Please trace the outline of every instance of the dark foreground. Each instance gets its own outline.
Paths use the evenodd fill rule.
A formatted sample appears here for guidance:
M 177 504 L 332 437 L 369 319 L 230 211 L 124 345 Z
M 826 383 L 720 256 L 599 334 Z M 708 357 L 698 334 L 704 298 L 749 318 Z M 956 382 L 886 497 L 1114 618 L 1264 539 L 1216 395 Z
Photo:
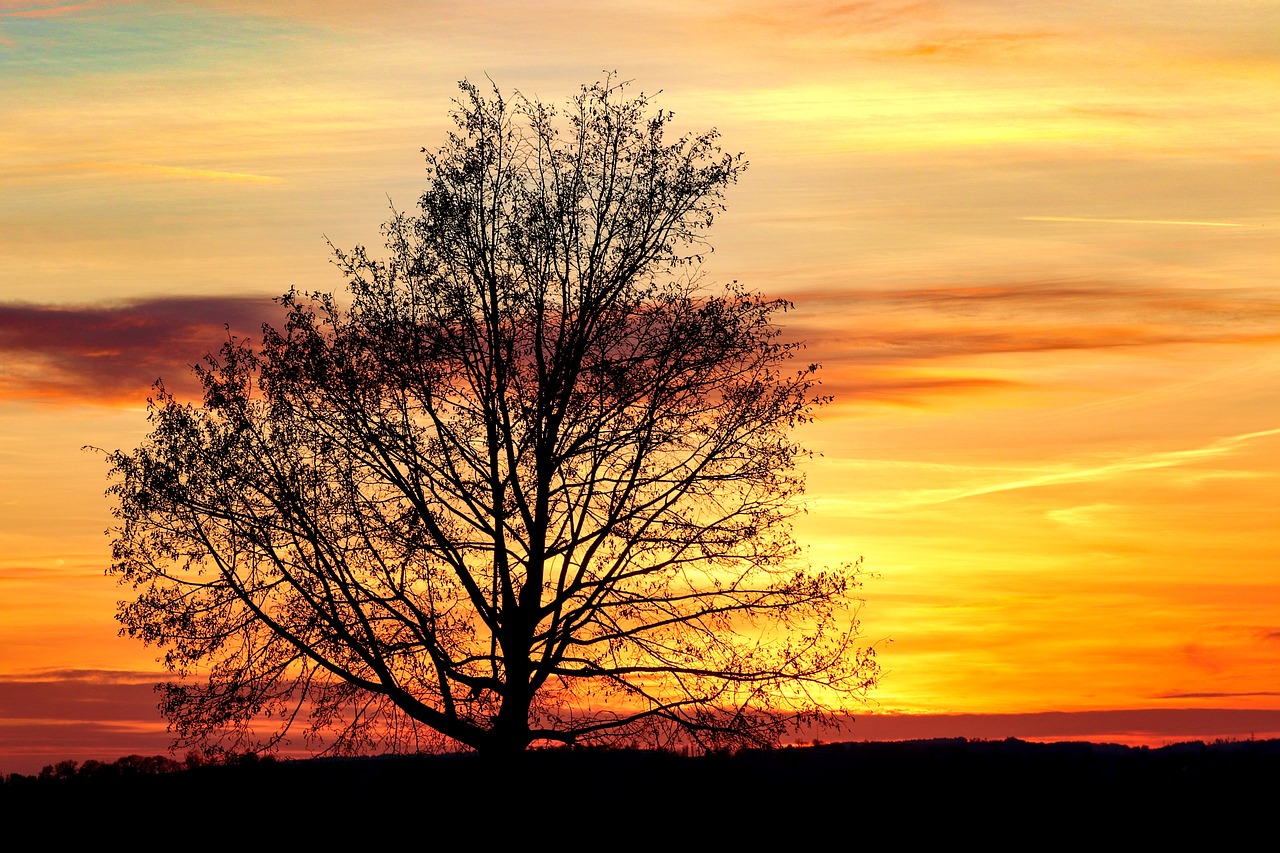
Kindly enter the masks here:
M 138 765 L 62 778 L 9 777 L 0 793 L 0 815 L 11 830 L 25 824 L 54 832 L 53 839 L 76 835 L 132 841 L 148 838 L 181 847 L 193 835 L 222 847 L 257 846 L 256 842 L 410 841 L 423 850 L 527 841 L 532 849 L 618 849 L 756 848 L 777 842 L 804 849 L 851 849 L 875 840 L 910 846 L 912 841 L 978 839 L 1035 848 L 1065 841 L 1246 841 L 1260 831 L 1274 842 L 1274 820 L 1280 813 L 1280 740 L 1181 744 L 1153 749 L 1079 743 L 1042 744 L 957 739 L 892 743 L 854 743 L 697 757 L 638 751 L 539 751 L 505 762 L 464 755 L 254 762 L 155 772 Z

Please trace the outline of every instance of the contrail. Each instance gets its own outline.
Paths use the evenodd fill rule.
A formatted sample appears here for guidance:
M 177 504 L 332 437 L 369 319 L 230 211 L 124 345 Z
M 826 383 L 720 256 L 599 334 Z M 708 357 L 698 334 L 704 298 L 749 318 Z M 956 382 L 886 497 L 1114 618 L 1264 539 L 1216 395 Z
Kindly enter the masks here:
M 1170 220 L 1112 218 L 1082 217 L 1035 216 L 1023 216 L 1019 219 L 1029 221 L 1062 222 L 1087 222 L 1133 224 L 1175 225 L 1190 226 L 1226 227 L 1251 227 L 1245 224 L 1237 223 L 1202 221 Z
M 1180 467 L 1204 459 L 1229 454 L 1240 445 L 1259 439 L 1280 435 L 1280 428 L 1264 430 L 1220 438 L 1200 447 L 1183 450 L 1151 452 L 1085 468 L 1071 468 L 1037 474 L 1015 480 L 939 489 L 922 489 L 895 500 L 883 501 L 849 501 L 844 504 L 865 511 L 881 511 L 938 505 L 971 498 L 1011 491 L 1105 479 L 1148 470 Z M 836 501 L 823 501 L 829 504 Z

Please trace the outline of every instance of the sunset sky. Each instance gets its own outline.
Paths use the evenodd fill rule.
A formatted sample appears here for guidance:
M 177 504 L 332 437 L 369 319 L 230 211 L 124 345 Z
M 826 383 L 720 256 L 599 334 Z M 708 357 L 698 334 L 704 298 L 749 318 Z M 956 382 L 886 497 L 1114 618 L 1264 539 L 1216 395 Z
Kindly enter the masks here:
M 161 676 L 155 650 L 116 636 L 115 601 L 127 594 L 107 578 L 109 509 L 102 449 L 133 448 L 146 432 L 145 399 L 157 376 L 182 389 L 192 364 L 234 330 L 253 333 L 282 291 L 342 288 L 328 246 L 376 245 L 391 204 L 412 210 L 422 189 L 423 149 L 442 144 L 458 80 L 467 78 L 556 103 L 612 70 L 674 112 L 677 129 L 719 128 L 724 146 L 751 161 L 712 234 L 706 275 L 795 301 L 786 332 L 805 341 L 836 401 L 799 438 L 820 455 L 809 464 L 808 513 L 796 531 L 818 565 L 864 558 L 863 642 L 876 644 L 885 676 L 845 737 L 1072 737 L 1157 744 L 1188 738 L 1280 736 L 1280 2 L 1276 0 L 979 0 L 522 2 L 365 0 L 46 3 L 0 0 L 0 772 L 34 772 L 51 760 L 162 752 L 168 741 L 150 686 Z

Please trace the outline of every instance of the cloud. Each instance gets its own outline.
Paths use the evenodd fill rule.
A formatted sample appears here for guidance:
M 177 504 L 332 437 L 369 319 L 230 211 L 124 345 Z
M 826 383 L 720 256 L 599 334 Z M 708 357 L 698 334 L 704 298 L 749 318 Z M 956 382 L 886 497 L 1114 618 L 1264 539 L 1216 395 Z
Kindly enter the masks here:
M 874 502 L 860 503 L 859 508 L 866 512 L 898 512 L 903 509 L 938 505 L 971 498 L 1018 490 L 1108 480 L 1139 472 L 1188 466 L 1234 453 L 1244 445 L 1280 434 L 1280 428 L 1276 428 L 1220 438 L 1205 445 L 1182 450 L 1136 454 L 1093 465 L 1072 465 L 1019 477 L 978 484 L 968 484 L 947 488 L 914 490 L 896 499 L 880 496 Z
M 1253 692 L 1194 692 L 1161 694 L 1158 698 L 1165 699 L 1210 699 L 1233 698 L 1266 697 L 1275 697 L 1280 696 L 1280 691 L 1255 691 Z
M 785 3 L 731 3 L 720 21 L 734 29 L 756 30 L 771 37 L 820 36 L 829 39 L 844 39 L 915 24 L 936 17 L 940 7 L 939 2 L 903 2 L 891 3 L 875 1 L 832 3 L 821 0 L 791 0 Z
M 126 754 L 158 754 L 167 751 L 172 739 L 158 713 L 155 685 L 165 677 L 159 673 L 97 670 L 47 670 L 19 675 L 0 675 L 0 772 L 34 773 L 47 764 L 68 758 L 110 760 Z
M 1045 513 L 1046 517 L 1052 521 L 1070 527 L 1080 526 L 1091 527 L 1098 524 L 1099 520 L 1113 515 L 1123 508 L 1113 504 L 1103 502 L 1060 509 L 1050 510 Z
M 789 336 L 807 341 L 806 357 L 824 363 L 823 390 L 845 403 L 867 402 L 920 405 L 942 398 L 1028 387 L 1035 380 L 1028 372 L 991 372 L 991 358 L 1036 353 L 1152 348 L 1175 345 L 1267 345 L 1280 341 L 1280 299 L 1249 290 L 1131 288 L 1100 283 L 1010 283 L 976 286 L 803 293 L 792 298 L 801 307 L 784 318 Z M 279 308 L 263 297 L 164 297 L 113 305 L 74 306 L 0 303 L 0 392 L 9 399 L 115 402 L 142 400 L 154 380 L 163 377 L 175 392 L 193 391 L 187 366 L 220 347 L 228 332 L 256 338 L 262 322 L 280 318 Z
M 879 51 L 886 56 L 908 58 L 927 58 L 931 59 L 968 62 L 976 59 L 1017 58 L 1024 47 L 1057 35 L 1048 31 L 1002 33 L 965 32 L 941 34 L 903 46 Z
M 844 351 L 839 358 L 884 364 L 898 362 L 918 363 L 964 356 L 1080 350 L 1100 350 L 1182 344 L 1272 343 L 1280 340 L 1280 329 L 1261 331 L 1166 329 L 1136 324 L 1055 329 L 1018 327 L 1002 329 L 989 329 L 979 325 L 969 326 L 957 324 L 931 329 L 910 329 L 863 333 L 856 338 L 825 341 L 820 334 L 808 338 L 811 342 L 832 343 Z
M 156 704 L 155 685 L 164 678 L 157 673 L 121 672 L 89 670 L 40 671 L 26 675 L 0 675 L 0 723 L 12 725 L 16 721 L 74 722 L 91 721 L 102 723 L 137 720 L 141 717 L 154 717 Z
M 1056 22 L 1045 25 L 1045 16 L 1019 16 L 985 10 L 980 11 L 937 0 L 910 2 L 871 1 L 834 3 L 823 0 L 791 0 L 785 3 L 733 3 L 707 13 L 707 32 L 729 34 L 739 49 L 768 44 L 768 58 L 803 57 L 806 68 L 814 68 L 816 63 L 839 65 L 860 60 L 911 64 L 958 63 L 969 67 L 1008 66 L 1018 61 L 1025 71 L 1029 49 L 1044 52 L 1040 44 L 1061 42 L 1071 34 Z
M 1280 329 L 1280 301 L 1272 293 L 1249 289 L 1141 287 L 1103 281 L 1066 282 L 1045 281 L 1018 281 L 986 284 L 867 290 L 846 289 L 802 291 L 787 296 L 802 310 L 820 309 L 825 316 L 834 312 L 884 315 L 886 311 L 901 315 L 938 312 L 943 315 L 980 317 L 986 320 L 1009 320 L 1021 315 L 1052 327 L 1074 320 L 1076 325 L 1095 325 L 1099 317 L 1121 318 L 1138 316 L 1185 326 L 1202 325 L 1220 320 L 1253 320 Z
M 854 740 L 893 740 L 946 737 L 997 739 L 1012 737 L 1031 740 L 1087 740 L 1158 746 L 1171 740 L 1192 738 L 1209 741 L 1220 738 L 1280 733 L 1280 710 L 1187 708 L 1112 710 L 1015 714 L 922 714 L 918 715 L 874 714 L 859 715 L 844 737 Z
M 94 80 L 117 73 L 132 75 L 124 90 L 145 92 L 153 101 L 162 97 L 167 86 L 192 72 L 207 74 L 216 67 L 250 68 L 263 65 L 265 52 L 278 59 L 297 44 L 287 39 L 304 35 L 288 22 L 250 14 L 235 16 L 206 9 L 196 2 L 174 3 L 140 2 L 136 0 L 91 0 L 85 3 L 6 3 L 0 0 L 0 25 L 14 36 L 18 49 L 6 59 L 6 71 L 14 73 L 29 86 L 56 80 L 54 98 L 75 97 L 62 87 L 75 78 Z M 174 121 L 194 102 L 206 103 L 188 88 L 184 104 L 168 111 Z M 121 92 L 113 91 L 111 97 L 94 99 L 101 104 L 119 105 Z M 148 83 L 138 86 L 135 75 L 150 75 Z M 212 75 L 226 86 L 226 78 L 217 71 Z
M 857 370 L 842 370 L 838 369 L 823 373 L 821 393 L 833 395 L 838 401 L 889 403 L 912 406 L 921 404 L 928 399 L 1018 387 L 1019 383 L 1013 380 L 964 376 L 926 376 L 903 374 L 886 371 L 879 373 Z
M 93 161 L 75 163 L 55 164 L 41 167 L 40 172 L 72 172 L 87 171 L 120 175 L 133 181 L 139 178 L 178 179 L 264 183 L 277 183 L 285 180 L 279 177 L 250 173 L 172 166 L 144 163 Z
M 1098 282 L 1070 283 L 1017 282 L 970 286 L 800 292 L 789 297 L 798 307 L 783 318 L 788 337 L 806 342 L 805 357 L 824 364 L 823 384 L 842 402 L 886 402 L 924 404 L 939 393 L 978 392 L 1028 386 L 1037 380 L 1024 361 L 1014 361 L 1014 355 L 1154 349 L 1158 347 L 1272 345 L 1280 342 L 1280 298 L 1256 290 L 1136 287 Z
M 195 386 L 188 367 L 219 348 L 229 334 L 256 337 L 264 321 L 279 319 L 280 308 L 264 297 L 166 297 L 114 305 L 70 306 L 0 303 L 0 395 L 7 399 L 102 403 L 140 402 L 159 377 L 175 392 L 192 392 Z
M 1153 225 L 1195 226 L 1214 227 L 1251 227 L 1242 223 L 1236 223 L 1209 221 L 1184 220 L 1142 219 L 1087 217 L 1053 216 L 1023 216 L 1018 219 L 1025 221 L 1080 223 L 1142 224 Z
M 91 8 L 89 4 L 54 5 L 35 5 L 24 3 L 14 4 L 20 7 L 12 10 L 4 8 L 10 4 L 0 7 L 0 17 L 15 18 L 47 18 L 62 17 Z
M 144 684 L 154 685 L 160 676 L 155 672 L 94 669 L 42 669 L 18 674 L 0 674 L 0 685 L 37 683 L 42 682 L 72 682 L 90 684 Z

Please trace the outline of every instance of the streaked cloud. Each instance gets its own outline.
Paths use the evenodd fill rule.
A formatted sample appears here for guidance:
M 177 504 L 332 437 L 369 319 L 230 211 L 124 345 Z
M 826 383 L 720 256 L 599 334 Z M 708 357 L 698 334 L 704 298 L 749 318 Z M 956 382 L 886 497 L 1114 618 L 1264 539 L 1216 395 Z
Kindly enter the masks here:
M 27 673 L 0 675 L 0 755 L 5 760 L 0 772 L 34 773 L 47 764 L 70 758 L 112 760 L 126 754 L 163 754 L 173 741 L 156 711 L 157 697 L 153 686 L 163 679 L 159 673 L 94 670 L 46 670 Z
M 1100 519 L 1114 515 L 1123 508 L 1113 504 L 1105 503 L 1092 504 L 1052 510 L 1045 512 L 1046 517 L 1055 522 L 1068 526 L 1076 526 L 1091 527 L 1098 524 Z
M 0 392 L 5 398 L 94 403 L 141 402 L 153 382 L 162 377 L 176 391 L 192 390 L 189 366 L 220 347 L 230 333 L 255 337 L 264 321 L 278 319 L 281 310 L 269 299 L 248 297 L 170 297 L 103 306 L 58 306 L 0 303 L 0 351 L 4 359 L 0 371 Z
M 1154 349 L 1163 347 L 1272 345 L 1280 341 L 1280 298 L 1256 289 L 1158 288 L 1099 283 L 1028 282 L 948 287 L 802 292 L 793 297 L 800 309 L 783 317 L 790 335 L 807 343 L 806 357 L 824 364 L 823 382 L 841 403 L 889 402 L 926 403 L 935 392 L 983 391 L 1062 380 L 1060 376 L 1039 378 L 1023 364 L 1014 365 L 1013 357 L 1040 354 Z
M 74 164 L 73 168 L 80 167 L 124 174 L 130 176 L 150 176 L 154 177 L 220 181 L 244 181 L 258 183 L 275 183 L 283 181 L 281 177 L 248 173 L 141 163 L 99 163 L 89 162 L 82 164 Z
M 1041 32 L 956 32 L 944 33 L 919 41 L 880 51 L 880 55 L 905 58 L 925 58 L 942 61 L 971 62 L 976 59 L 991 60 L 1016 60 L 1025 59 L 1024 50 L 1046 39 L 1058 37 L 1057 33 Z
M 1189 466 L 1231 454 L 1254 442 L 1280 435 L 1280 427 L 1238 435 L 1226 436 L 1201 446 L 1179 450 L 1142 453 L 1094 464 L 1061 465 L 1047 470 L 1028 472 L 1021 476 L 974 484 L 965 484 L 942 488 L 928 488 L 902 493 L 895 497 L 887 494 L 880 494 L 874 502 L 853 502 L 859 509 L 870 514 L 902 511 L 907 508 L 933 506 L 1005 492 L 1108 480 L 1140 472 Z
M 836 368 L 823 374 L 822 392 L 835 396 L 838 403 L 884 403 L 909 406 L 921 406 L 943 399 L 1016 388 L 1023 385 L 1019 380 L 977 376 L 950 376 L 922 375 L 906 372 L 863 370 L 841 370 L 839 359 L 832 358 L 823 363 L 827 366 Z
M 1241 692 L 1192 692 L 1163 694 L 1158 698 L 1165 699 L 1212 699 L 1235 698 L 1280 697 L 1280 691 L 1243 691 Z
M 88 172 L 118 176 L 127 180 L 148 179 L 177 179 L 261 183 L 283 183 L 283 178 L 276 176 L 239 172 L 146 163 L 99 161 L 80 161 L 82 162 L 42 164 L 36 167 L 11 171 L 9 175 L 22 174 L 62 175 Z
M 992 316 L 997 320 L 1017 312 L 1042 318 L 1049 311 L 1055 320 L 1093 314 L 1129 315 L 1136 311 L 1179 322 L 1211 322 L 1222 319 L 1259 317 L 1266 321 L 1280 319 L 1280 300 L 1271 291 L 1224 288 L 1156 287 L 1133 286 L 1118 282 L 1094 281 L 1058 281 L 1050 280 L 910 288 L 876 288 L 801 292 L 792 297 L 799 306 L 818 306 L 822 310 L 891 311 L 896 314 L 936 310 L 948 316 Z
M 0 18 L 47 18 L 60 17 L 91 8 L 89 4 L 51 5 L 53 6 L 25 3 L 16 3 L 8 2 L 0 6 Z M 17 7 L 11 9 L 6 7 Z
M 808 354 L 824 363 L 824 387 L 844 402 L 922 403 L 934 397 L 1013 388 L 1029 381 L 964 366 L 970 357 L 1187 344 L 1247 344 L 1280 341 L 1280 302 L 1257 293 L 1139 290 L 1080 285 L 995 285 L 986 287 L 940 288 L 810 294 L 798 297 L 808 310 L 787 319 L 790 334 L 808 340 Z M 264 318 L 277 316 L 269 299 L 252 297 L 173 297 L 106 306 L 56 306 L 0 303 L 0 349 L 9 354 L 0 383 L 10 397 L 84 398 L 106 402 L 144 389 L 160 375 L 181 383 L 182 367 L 218 345 L 226 322 L 239 333 L 253 335 Z M 1146 316 L 1146 324 L 1121 324 L 1119 317 Z M 816 312 L 838 319 L 839 328 L 816 320 Z
M 288 51 L 287 37 L 307 28 L 305 24 L 257 15 L 227 15 L 194 3 L 180 4 L 135 0 L 131 2 L 97 2 L 81 4 L 22 4 L 0 13 L 0 30 L 13 44 L 13 49 L 0 54 L 0 74 L 21 76 L 27 84 L 35 80 L 65 80 L 83 75 L 131 75 L 146 71 L 174 74 L 194 69 L 212 69 L 229 60 L 253 62 L 263 41 L 279 40 L 277 50 Z
M 1035 741 L 1083 740 L 1131 745 L 1161 746 L 1174 740 L 1197 739 L 1208 741 L 1234 737 L 1273 737 L 1280 734 L 1280 711 L 1268 710 L 1191 708 L 1026 713 L 1021 714 L 865 714 L 858 717 L 844 737 L 857 740 L 901 740 L 918 738 L 963 737 L 974 739 L 1000 739 L 1011 737 Z
M 63 683 L 76 682 L 90 684 L 116 684 L 121 685 L 154 684 L 162 671 L 147 672 L 120 670 L 92 669 L 43 669 L 19 674 L 10 673 L 0 674 L 0 685 L 40 683 Z
M 1132 224 L 1159 225 L 1200 226 L 1207 227 L 1252 227 L 1247 224 L 1223 222 L 1151 219 L 1104 218 L 1098 217 L 1040 216 L 1024 216 L 1018 218 L 1024 221 L 1059 222 Z

